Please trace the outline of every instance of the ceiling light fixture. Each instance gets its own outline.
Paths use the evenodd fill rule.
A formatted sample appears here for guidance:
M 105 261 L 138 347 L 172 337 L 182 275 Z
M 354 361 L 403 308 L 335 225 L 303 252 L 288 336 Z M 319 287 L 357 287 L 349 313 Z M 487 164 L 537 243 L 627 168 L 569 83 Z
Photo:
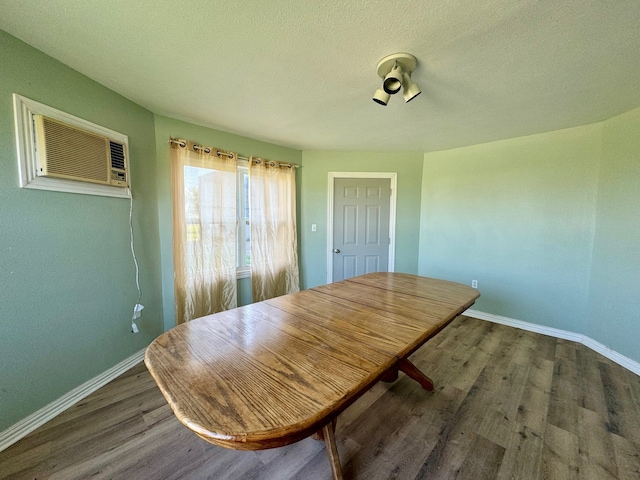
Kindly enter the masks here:
M 419 86 L 411 80 L 411 74 L 415 69 L 417 65 L 417 60 L 415 56 L 405 53 L 396 53 L 383 58 L 377 65 L 377 73 L 383 80 L 383 85 L 381 89 L 377 89 L 373 97 L 374 102 L 383 105 L 387 105 L 391 95 L 399 92 L 402 87 L 403 90 L 403 98 L 407 103 L 421 93 Z

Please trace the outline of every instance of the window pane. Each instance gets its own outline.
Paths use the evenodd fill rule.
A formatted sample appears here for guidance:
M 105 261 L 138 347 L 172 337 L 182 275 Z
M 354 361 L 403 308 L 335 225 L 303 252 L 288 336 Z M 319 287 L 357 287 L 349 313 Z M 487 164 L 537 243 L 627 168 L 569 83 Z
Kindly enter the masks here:
M 212 170 L 203 168 L 188 166 L 184 166 L 184 176 L 185 214 L 187 233 L 187 241 L 199 240 L 201 235 L 200 200 L 200 183 L 202 179 L 209 175 L 215 174 Z
M 238 170 L 238 195 L 237 193 L 238 209 L 238 243 L 237 247 L 238 257 L 238 268 L 247 268 L 250 264 L 250 244 L 249 203 L 249 177 L 247 167 L 240 166 Z
M 246 266 L 250 266 L 250 225 L 249 221 L 245 221 L 245 243 L 246 247 L 245 254 L 246 252 L 245 258 Z
M 248 173 L 244 173 L 243 175 L 244 197 L 244 218 L 248 221 L 250 217 L 249 206 L 249 178 Z
M 243 184 L 244 190 L 243 194 L 244 202 L 245 238 L 245 261 L 246 266 L 250 266 L 250 225 L 249 221 L 250 217 L 249 204 L 249 177 L 248 172 L 243 172 Z

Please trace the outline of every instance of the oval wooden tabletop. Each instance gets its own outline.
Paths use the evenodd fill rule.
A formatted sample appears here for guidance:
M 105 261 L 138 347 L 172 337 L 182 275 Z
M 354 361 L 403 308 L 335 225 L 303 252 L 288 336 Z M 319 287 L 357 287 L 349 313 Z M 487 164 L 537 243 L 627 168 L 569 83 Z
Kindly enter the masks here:
M 408 275 L 383 273 L 367 275 L 201 318 L 176 327 L 159 336 L 146 350 L 145 363 L 178 419 L 189 428 L 211 443 L 234 449 L 261 449 L 280 446 L 295 442 L 319 430 L 375 383 L 404 355 L 421 344 L 470 305 L 478 295 L 476 290 L 457 284 Z

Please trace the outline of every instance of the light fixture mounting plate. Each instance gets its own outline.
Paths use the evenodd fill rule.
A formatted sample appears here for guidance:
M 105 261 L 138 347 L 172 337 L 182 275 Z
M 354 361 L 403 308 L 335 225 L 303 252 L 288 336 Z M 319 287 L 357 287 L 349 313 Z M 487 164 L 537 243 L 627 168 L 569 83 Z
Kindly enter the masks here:
M 386 75 L 390 72 L 396 63 L 406 72 L 413 72 L 417 65 L 417 60 L 415 56 L 407 53 L 397 53 L 386 56 L 379 61 L 377 67 L 377 74 L 384 79 Z

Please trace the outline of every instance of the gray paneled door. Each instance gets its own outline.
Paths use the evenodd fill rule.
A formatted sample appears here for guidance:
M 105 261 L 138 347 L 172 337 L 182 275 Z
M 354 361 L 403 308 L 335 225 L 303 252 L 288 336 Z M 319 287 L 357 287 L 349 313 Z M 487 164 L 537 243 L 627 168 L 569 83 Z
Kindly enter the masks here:
M 334 178 L 333 246 L 333 282 L 367 273 L 388 271 L 389 261 L 389 229 L 391 188 L 389 178 Z

